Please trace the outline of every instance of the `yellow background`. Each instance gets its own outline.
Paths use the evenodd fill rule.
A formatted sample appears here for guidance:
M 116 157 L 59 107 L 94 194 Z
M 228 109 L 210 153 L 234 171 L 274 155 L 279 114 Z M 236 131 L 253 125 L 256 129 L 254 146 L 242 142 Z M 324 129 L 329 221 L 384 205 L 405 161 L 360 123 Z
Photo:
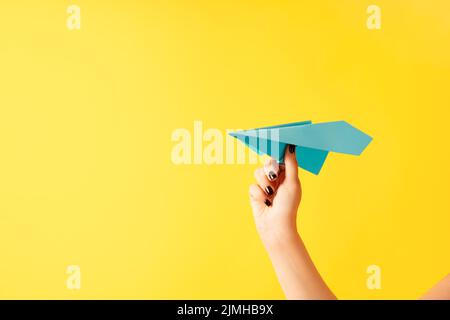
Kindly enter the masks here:
M 332 153 L 319 176 L 300 172 L 304 193 L 298 225 L 312 257 L 331 288 L 341 298 L 417 298 L 450 271 L 449 133 L 450 73 L 450 1 L 443 1 L 196 1 L 75 1 L 1 1 L 0 11 L 0 298 L 284 298 L 269 261 L 257 236 L 248 203 L 248 190 L 256 165 L 174 165 L 171 161 L 171 133 L 178 128 L 193 130 L 193 120 L 202 120 L 205 128 L 231 129 L 248 128 L 310 119 L 315 122 L 346 120 L 375 138 L 360 158 Z M 382 290 L 366 289 L 366 268 L 373 263 L 382 269 Z M 374 3 L 382 8 L 382 30 L 367 30 L 367 6 Z M 81 291 L 66 289 L 66 266 L 80 265 L 82 278 Z M 74 3 L 81 7 L 81 30 L 70 31 L 66 26 L 67 6 Z

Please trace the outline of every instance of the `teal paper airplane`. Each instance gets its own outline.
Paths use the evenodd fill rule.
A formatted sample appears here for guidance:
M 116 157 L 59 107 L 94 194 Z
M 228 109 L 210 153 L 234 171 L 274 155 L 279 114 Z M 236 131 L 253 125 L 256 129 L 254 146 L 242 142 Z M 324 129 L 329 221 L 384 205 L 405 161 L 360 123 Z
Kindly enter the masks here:
M 283 162 L 284 153 L 285 147 L 289 144 L 296 145 L 296 154 L 298 166 L 306 170 L 315 174 L 319 173 L 327 156 L 330 151 L 340 153 L 355 155 L 360 155 L 373 138 L 344 121 L 329 122 L 313 124 L 309 121 L 299 122 L 280 125 L 240 131 L 230 133 L 230 135 L 240 140 L 259 155 L 267 154 L 279 162 Z

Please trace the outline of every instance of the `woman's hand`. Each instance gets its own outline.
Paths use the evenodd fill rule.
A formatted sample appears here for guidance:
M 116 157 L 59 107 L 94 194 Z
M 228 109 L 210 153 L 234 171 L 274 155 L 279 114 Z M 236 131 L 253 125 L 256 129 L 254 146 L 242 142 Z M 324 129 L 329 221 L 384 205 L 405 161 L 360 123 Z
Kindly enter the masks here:
M 295 146 L 290 145 L 286 148 L 284 160 L 285 164 L 279 166 L 274 159 L 268 160 L 263 168 L 260 168 L 255 171 L 255 176 L 257 183 L 250 186 L 250 200 L 257 229 L 260 236 L 265 246 L 271 246 L 297 236 L 296 220 L 297 212 L 301 198 L 301 187 L 298 175 L 298 166 L 295 153 Z
M 311 259 L 301 238 L 297 232 L 296 223 L 297 210 L 301 199 L 301 188 L 298 176 L 298 167 L 294 146 L 287 146 L 284 159 L 285 165 L 278 168 L 278 164 L 273 160 L 268 161 L 263 168 L 257 169 L 255 173 L 257 184 L 250 185 L 250 198 L 257 229 L 271 260 L 283 291 L 288 299 L 337 299 L 324 282 Z

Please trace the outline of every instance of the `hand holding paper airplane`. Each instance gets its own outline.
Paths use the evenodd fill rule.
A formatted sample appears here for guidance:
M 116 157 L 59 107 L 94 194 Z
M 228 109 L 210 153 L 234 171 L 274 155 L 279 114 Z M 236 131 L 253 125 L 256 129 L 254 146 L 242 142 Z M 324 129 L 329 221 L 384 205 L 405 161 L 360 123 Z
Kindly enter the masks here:
M 371 142 L 372 138 L 368 135 L 344 121 L 328 122 L 314 124 L 310 121 L 299 122 L 240 131 L 230 133 L 230 135 L 240 140 L 259 155 L 267 154 L 279 162 L 283 162 L 284 152 L 286 146 L 290 144 L 296 146 L 296 154 L 298 166 L 312 173 L 317 174 L 319 173 L 327 156 L 330 151 L 340 153 L 355 155 L 360 155 L 367 146 Z

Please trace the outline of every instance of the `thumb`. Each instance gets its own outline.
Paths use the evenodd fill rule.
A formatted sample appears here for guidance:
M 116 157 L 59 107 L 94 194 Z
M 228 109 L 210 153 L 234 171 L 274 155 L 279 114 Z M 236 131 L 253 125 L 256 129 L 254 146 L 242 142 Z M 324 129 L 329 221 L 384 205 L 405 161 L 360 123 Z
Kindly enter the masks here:
M 298 165 L 296 157 L 296 146 L 294 145 L 289 145 L 286 147 L 284 159 L 285 167 L 285 171 L 286 179 L 291 181 L 295 181 L 298 180 Z

